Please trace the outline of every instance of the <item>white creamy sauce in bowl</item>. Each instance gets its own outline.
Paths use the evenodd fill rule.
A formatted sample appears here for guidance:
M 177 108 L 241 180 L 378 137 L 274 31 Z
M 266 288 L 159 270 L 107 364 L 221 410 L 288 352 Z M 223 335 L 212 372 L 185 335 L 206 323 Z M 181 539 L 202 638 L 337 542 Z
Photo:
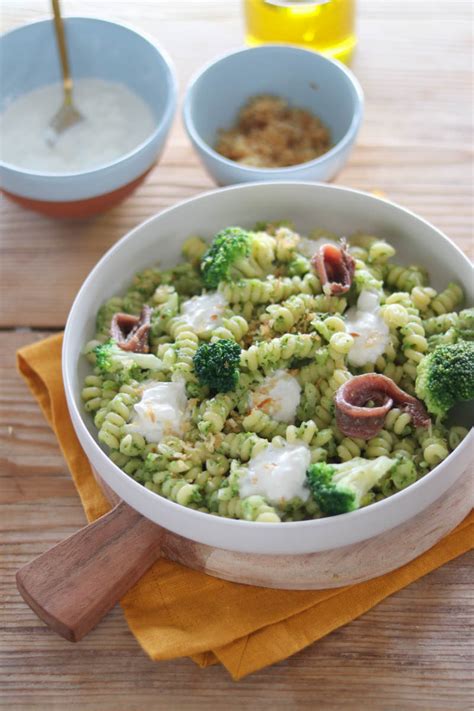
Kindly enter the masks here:
M 266 498 L 271 504 L 278 505 L 297 497 L 303 501 L 307 500 L 309 496 L 309 490 L 306 485 L 306 472 L 310 464 L 311 455 L 308 447 L 303 444 L 287 444 L 281 447 L 270 444 L 267 448 L 254 457 L 250 459 L 244 474 L 239 479 L 239 494 L 241 499 L 254 495 L 260 495 Z
M 154 131 L 156 123 L 152 110 L 144 100 L 124 85 L 94 78 L 85 78 L 74 81 L 74 102 L 84 119 L 61 134 L 54 145 L 50 146 L 46 140 L 49 123 L 62 104 L 63 92 L 61 84 L 46 85 L 11 100 L 0 115 L 0 159 L 16 167 L 46 173 L 72 173 L 90 170 L 112 162 L 133 150 L 147 139 Z
M 131 423 L 125 426 L 128 433 L 140 433 L 149 443 L 159 443 L 165 436 L 172 435 L 179 437 L 183 437 L 185 433 L 185 427 L 187 419 L 187 400 L 184 382 L 160 382 L 146 387 L 143 391 L 141 400 L 134 407 L 134 415 Z
M 301 387 L 296 378 L 291 375 L 285 370 L 279 370 L 267 377 L 256 390 L 250 394 L 250 407 L 260 409 L 277 421 L 289 424 L 294 424 L 297 409 L 300 401 L 301 391 Z

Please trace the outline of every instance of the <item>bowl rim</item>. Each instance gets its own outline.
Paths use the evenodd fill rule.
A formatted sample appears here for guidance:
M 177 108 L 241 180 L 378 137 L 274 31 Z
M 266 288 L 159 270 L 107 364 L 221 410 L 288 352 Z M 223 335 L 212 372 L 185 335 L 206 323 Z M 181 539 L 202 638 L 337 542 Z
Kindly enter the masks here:
M 246 47 L 224 53 L 206 63 L 203 67 L 193 74 L 185 92 L 182 109 L 183 122 L 189 137 L 210 157 L 249 176 L 254 176 L 257 181 L 261 175 L 268 174 L 272 176 L 282 174 L 290 180 L 292 175 L 303 169 L 319 166 L 343 150 L 356 136 L 362 122 L 364 111 L 364 92 L 358 80 L 352 71 L 341 62 L 318 52 L 287 43 L 268 43 L 255 47 Z M 354 109 L 350 124 L 348 128 L 340 140 L 326 152 L 314 159 L 291 166 L 261 168 L 244 165 L 229 159 L 219 153 L 203 140 L 196 128 L 192 115 L 192 100 L 198 82 L 205 73 L 215 65 L 233 56 L 250 52 L 264 53 L 270 49 L 280 49 L 297 54 L 315 55 L 333 65 L 344 74 L 354 95 Z
M 84 420 L 85 415 L 76 404 L 70 374 L 73 369 L 77 369 L 77 362 L 73 362 L 69 352 L 69 343 L 74 327 L 76 312 L 81 313 L 80 305 L 83 296 L 110 255 L 121 250 L 125 243 L 133 240 L 143 227 L 163 215 L 200 199 L 225 192 L 254 189 L 258 187 L 279 186 L 279 190 L 286 185 L 309 186 L 320 189 L 361 195 L 371 200 L 384 203 L 422 222 L 448 243 L 473 270 L 473 266 L 463 251 L 442 232 L 429 222 L 415 213 L 393 202 L 367 192 L 343 186 L 299 180 L 291 181 L 251 182 L 209 190 L 175 204 L 153 215 L 129 231 L 108 250 L 96 264 L 85 279 L 76 296 L 70 310 L 65 328 L 62 352 L 62 371 L 65 393 L 71 420 L 88 459 L 92 464 L 87 449 L 91 449 L 99 461 L 124 482 L 127 487 L 151 501 L 158 497 L 160 504 L 173 515 L 179 514 L 198 527 L 200 522 L 208 521 L 211 514 L 192 509 L 181 505 L 148 489 L 128 475 L 114 463 L 89 431 Z M 312 529 L 316 530 L 335 525 L 341 520 L 355 522 L 389 508 L 396 502 L 401 506 L 406 498 L 411 496 L 413 491 L 425 487 L 427 482 L 435 476 L 474 443 L 474 428 L 471 428 L 464 440 L 439 464 L 424 476 L 412 484 L 391 496 L 352 512 L 316 519 L 271 523 L 271 530 L 301 530 Z M 211 516 L 222 526 L 229 528 L 236 527 L 256 531 L 255 525 L 266 523 L 215 516 Z
M 119 22 L 98 16 L 80 15 L 63 15 L 66 26 L 69 20 L 83 20 L 112 25 L 123 28 L 137 36 L 151 46 L 163 61 L 165 69 L 165 85 L 169 95 L 163 114 L 154 129 L 150 135 L 133 149 L 125 153 L 114 160 L 100 165 L 88 170 L 69 172 L 47 172 L 24 168 L 0 159 L 0 168 L 21 174 L 35 177 L 51 179 L 59 178 L 63 179 L 96 175 L 102 171 L 110 169 L 114 167 L 136 155 L 158 137 L 161 132 L 172 120 L 176 112 L 178 93 L 178 81 L 174 64 L 166 50 L 159 45 L 150 35 L 137 29 L 126 22 Z M 7 31 L 0 35 L 0 55 L 2 41 L 7 37 L 15 33 L 19 33 L 35 25 L 53 23 L 52 17 L 46 16 L 22 24 Z M 43 83 L 39 88 L 52 85 Z M 147 101 L 143 99 L 147 106 L 152 111 Z M 118 84 L 121 82 L 112 82 Z

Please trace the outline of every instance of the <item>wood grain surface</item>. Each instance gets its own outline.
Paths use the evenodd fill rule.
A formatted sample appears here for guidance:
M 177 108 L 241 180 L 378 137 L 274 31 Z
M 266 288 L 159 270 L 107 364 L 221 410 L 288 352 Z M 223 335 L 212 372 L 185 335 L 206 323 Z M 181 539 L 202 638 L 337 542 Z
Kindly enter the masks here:
M 155 663 L 147 659 L 128 630 L 119 607 L 114 609 L 90 637 L 73 646 L 49 632 L 22 600 L 14 585 L 15 570 L 84 524 L 85 518 L 55 441 L 32 398 L 14 370 L 14 351 L 19 347 L 63 326 L 73 295 L 93 264 L 125 232 L 165 206 L 213 187 L 194 155 L 177 116 L 161 163 L 134 196 L 112 211 L 89 222 L 53 222 L 3 200 L 1 211 L 0 260 L 0 327 L 2 331 L 0 402 L 0 707 L 11 709 L 76 709 L 83 711 L 225 708 L 297 708 L 401 710 L 408 709 L 468 709 L 474 706 L 472 647 L 472 554 L 460 558 L 396 594 L 359 619 L 288 660 L 234 684 L 220 666 L 201 671 L 189 660 Z M 472 3 L 468 0 L 359 0 L 359 49 L 353 67 L 366 93 L 366 116 L 357 147 L 337 183 L 368 190 L 376 189 L 428 219 L 448 234 L 461 248 L 472 255 L 472 172 L 471 43 Z M 238 0 L 133 0 L 62 0 L 66 14 L 96 15 L 129 22 L 156 38 L 173 56 L 182 92 L 193 72 L 209 59 L 243 42 Z M 3 0 L 1 10 L 2 31 L 47 14 L 47 0 Z

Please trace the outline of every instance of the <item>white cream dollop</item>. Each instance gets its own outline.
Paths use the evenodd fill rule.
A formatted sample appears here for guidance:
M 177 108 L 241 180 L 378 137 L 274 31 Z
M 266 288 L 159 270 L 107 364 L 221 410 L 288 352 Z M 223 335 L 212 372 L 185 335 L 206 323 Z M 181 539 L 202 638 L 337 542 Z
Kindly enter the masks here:
M 340 243 L 330 238 L 325 238 L 323 237 L 315 239 L 311 239 L 306 237 L 301 237 L 297 248 L 299 252 L 308 258 L 312 258 L 315 253 L 325 244 L 330 244 L 338 247 Z
M 193 297 L 182 304 L 181 313 L 182 317 L 195 333 L 202 333 L 214 329 L 221 325 L 224 310 L 227 306 L 227 302 L 220 292 L 216 292 Z
M 360 294 L 356 306 L 349 309 L 345 315 L 346 331 L 354 337 L 354 343 L 348 354 L 348 361 L 351 365 L 360 366 L 370 363 L 374 363 L 378 357 L 384 353 L 390 343 L 389 329 L 380 312 L 380 295 L 373 291 L 363 290 Z
M 126 425 L 127 432 L 139 433 L 150 443 L 158 443 L 166 436 L 171 435 L 182 437 L 185 432 L 187 400 L 184 381 L 178 382 L 162 382 L 151 385 L 144 388 L 140 402 L 134 405 L 134 415 L 130 424 Z
M 241 499 L 253 495 L 261 495 L 270 503 L 275 505 L 282 504 L 296 497 L 305 502 L 309 496 L 309 491 L 306 485 L 306 472 L 309 466 L 311 458 L 309 448 L 303 444 L 288 444 L 277 446 L 271 444 L 264 450 L 250 460 L 244 474 L 240 475 L 239 486 L 239 494 Z
M 84 119 L 62 133 L 52 147 L 45 138 L 51 119 L 63 102 L 63 88 L 62 83 L 41 86 L 6 102 L 4 110 L 0 115 L 0 155 L 2 160 L 15 166 L 48 173 L 68 173 L 93 169 L 111 162 L 135 149 L 153 133 L 157 122 L 150 107 L 140 96 L 123 84 L 96 78 L 80 78 L 74 77 L 74 102 Z
M 301 391 L 301 387 L 296 378 L 292 376 L 285 370 L 279 370 L 267 377 L 255 391 L 250 394 L 250 405 L 251 409 L 258 408 L 279 422 L 290 424 L 294 423 L 297 408 L 300 401 Z

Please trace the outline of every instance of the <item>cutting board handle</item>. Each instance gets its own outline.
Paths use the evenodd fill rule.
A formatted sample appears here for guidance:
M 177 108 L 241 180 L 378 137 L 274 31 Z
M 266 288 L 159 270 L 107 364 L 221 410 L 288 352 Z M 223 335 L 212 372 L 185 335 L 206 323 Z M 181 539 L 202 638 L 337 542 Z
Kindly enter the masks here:
M 94 628 L 101 619 L 123 596 L 161 555 L 160 546 L 164 530 L 121 501 L 109 512 L 44 553 L 18 571 L 16 577 L 18 590 L 26 602 L 48 626 L 69 641 L 78 641 Z

